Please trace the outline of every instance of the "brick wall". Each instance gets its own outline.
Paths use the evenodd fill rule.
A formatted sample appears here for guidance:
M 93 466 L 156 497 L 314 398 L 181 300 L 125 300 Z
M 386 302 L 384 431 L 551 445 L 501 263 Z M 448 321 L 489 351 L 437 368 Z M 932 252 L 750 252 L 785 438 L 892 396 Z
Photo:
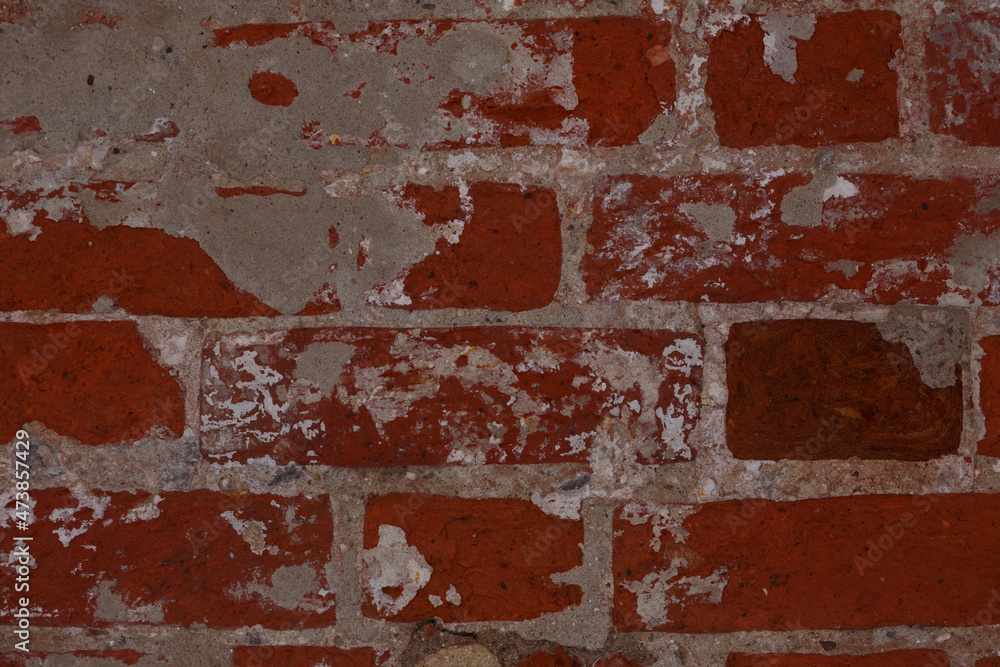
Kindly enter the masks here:
M 6 476 L 0 487 L 0 665 L 559 667 L 935 666 L 986 667 L 1000 663 L 1000 17 L 989 1 L 455 0 L 428 2 L 74 3 L 0 0 L 0 461 Z M 30 652 L 17 649 L 17 536 L 30 536 Z M 17 527 L 16 441 L 30 439 L 29 526 Z

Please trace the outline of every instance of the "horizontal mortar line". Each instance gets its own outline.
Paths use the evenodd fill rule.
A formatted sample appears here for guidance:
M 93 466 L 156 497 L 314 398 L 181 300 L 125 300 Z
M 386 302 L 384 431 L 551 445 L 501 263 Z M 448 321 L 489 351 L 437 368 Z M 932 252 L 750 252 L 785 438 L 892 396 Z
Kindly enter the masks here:
M 546 313 L 535 311 L 520 312 L 449 309 L 421 311 L 412 315 L 392 309 L 373 309 L 368 318 L 337 314 L 300 316 L 290 315 L 272 317 L 190 318 L 153 315 L 52 313 L 48 311 L 10 311 L 0 314 L 0 323 L 33 324 L 37 325 L 79 322 L 171 322 L 192 325 L 204 325 L 207 333 L 221 332 L 251 334 L 255 331 L 292 330 L 299 328 L 361 328 L 384 329 L 408 328 L 531 327 L 564 329 L 613 328 L 633 328 L 694 332 L 700 329 L 699 324 L 717 323 L 715 317 L 695 314 L 701 308 L 714 308 L 723 320 L 735 322 L 765 319 L 850 319 L 855 313 L 890 313 L 896 306 L 864 302 L 845 301 L 827 302 L 798 302 L 776 301 L 754 302 L 619 301 L 615 302 L 590 302 L 580 307 Z M 905 306 L 928 311 L 945 310 L 975 313 L 982 307 L 973 305 L 966 306 L 906 303 Z M 743 312 L 747 307 L 770 308 L 775 312 L 755 313 Z M 796 312 L 789 309 L 821 307 L 829 312 Z M 608 312 L 611 308 L 626 311 L 630 308 L 643 308 L 644 312 Z M 650 318 L 677 318 L 673 321 L 649 322 Z M 483 321 L 484 316 L 498 318 L 493 321 Z M 565 323 L 567 316 L 578 321 Z

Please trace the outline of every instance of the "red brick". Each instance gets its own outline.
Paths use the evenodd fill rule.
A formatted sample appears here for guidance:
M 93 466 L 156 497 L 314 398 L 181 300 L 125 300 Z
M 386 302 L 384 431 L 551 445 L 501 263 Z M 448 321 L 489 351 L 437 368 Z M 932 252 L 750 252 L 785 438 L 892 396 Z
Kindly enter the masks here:
M 477 181 L 468 185 L 468 204 L 463 204 L 458 186 L 448 186 L 436 191 L 430 186 L 410 184 L 391 194 L 400 206 L 417 214 L 429 228 L 459 221 L 463 226 L 456 244 L 445 237 L 438 238 L 434 252 L 404 272 L 393 283 L 376 287 L 367 299 L 374 304 L 415 310 L 452 307 L 520 311 L 540 308 L 551 303 L 559 284 L 561 264 L 561 236 L 559 211 L 553 190 Z
M 926 41 L 926 66 L 931 128 L 936 133 L 951 135 L 969 144 L 984 146 L 1000 146 L 1000 75 L 996 68 L 996 44 L 1000 37 L 1000 18 L 995 13 L 967 11 L 963 8 L 953 8 L 937 14 Z
M 789 39 L 793 44 L 797 69 L 785 73 L 794 83 L 775 72 L 765 60 L 765 26 L 778 18 L 774 15 L 743 18 L 711 39 L 707 70 L 706 93 L 710 99 L 721 144 L 741 148 L 761 145 L 790 144 L 812 146 L 852 142 L 880 141 L 898 136 L 897 74 L 889 66 L 901 46 L 898 15 L 883 11 L 853 11 L 815 16 L 811 39 Z M 856 68 L 864 71 L 860 79 L 852 83 L 847 76 Z
M 324 573 L 332 547 L 332 521 L 328 498 L 285 497 L 269 495 L 230 495 L 202 490 L 158 494 L 95 491 L 76 497 L 67 489 L 32 490 L 34 503 L 30 550 L 40 569 L 30 581 L 32 620 L 38 626 L 107 626 L 123 623 L 231 628 L 259 624 L 266 628 L 284 629 L 328 627 L 334 623 L 333 597 L 318 591 L 330 588 Z M 13 591 L 13 569 L 0 570 L 0 585 Z
M 963 418 L 961 367 L 956 364 L 954 385 L 936 389 L 925 385 L 905 343 L 887 343 L 875 324 L 834 320 L 781 320 L 733 323 L 726 346 L 728 398 L 726 436 L 728 447 L 738 459 L 866 459 L 925 460 L 956 452 L 960 444 Z
M 3 408 L 0 412 L 0 441 L 9 442 L 19 428 L 30 421 L 40 421 L 59 434 L 72 437 L 87 445 L 138 440 L 159 429 L 172 436 L 180 436 L 184 427 L 184 399 L 178 381 L 153 360 L 133 322 L 74 322 L 61 324 L 37 325 L 0 322 L 0 393 Z
M 6 126 L 13 135 L 27 135 L 39 133 L 42 131 L 39 119 L 35 116 L 21 116 L 5 121 L 0 121 L 0 126 Z
M 730 654 L 725 667 L 949 667 L 950 663 L 946 652 L 939 650 L 902 650 L 866 655 L 829 655 L 796 653 L 792 654 L 754 654 L 735 653 Z
M 979 455 L 1000 457 L 1000 336 L 992 336 L 981 339 L 979 343 L 985 354 L 981 361 L 981 369 L 979 375 L 980 389 L 980 407 L 985 418 L 986 432 L 984 438 L 979 442 L 978 451 Z
M 998 183 L 963 178 L 946 181 L 878 175 L 842 175 L 838 188 L 844 193 L 857 189 L 855 196 L 827 198 L 813 227 L 783 222 L 782 203 L 796 187 L 811 184 L 811 176 L 793 174 L 757 180 L 737 175 L 684 177 L 667 179 L 632 176 L 605 178 L 596 184 L 593 223 L 587 237 L 593 249 L 582 259 L 581 270 L 590 297 L 608 300 L 642 299 L 729 302 L 768 301 L 861 301 L 884 304 L 906 302 L 936 305 L 945 300 L 1000 304 L 1000 262 L 983 249 L 986 276 L 972 266 L 953 269 L 955 244 L 976 245 L 977 235 L 990 236 L 1000 230 L 1000 206 L 992 206 L 991 193 Z M 714 230 L 713 237 L 688 206 L 701 204 L 727 207 L 734 217 L 731 240 L 724 229 Z M 962 279 L 963 273 L 974 273 L 977 280 Z M 958 279 L 986 286 L 956 284 Z M 843 260 L 854 264 L 844 269 Z
M 256 72 L 250 79 L 248 84 L 252 97 L 259 102 L 271 106 L 289 107 L 298 95 L 298 90 L 293 81 L 282 74 L 272 71 Z
M 233 667 L 263 667 L 267 665 L 280 665 L 287 667 L 375 667 L 379 664 L 374 650 L 369 648 L 343 649 L 332 647 L 288 646 L 238 646 L 233 651 Z
M 28 216 L 41 231 L 32 239 L 30 234 L 11 235 L 0 225 L 0 253 L 5 259 L 0 265 L 0 310 L 59 310 L 70 313 L 90 312 L 95 301 L 105 295 L 110 296 L 118 306 L 135 315 L 154 314 L 177 317 L 212 317 L 271 316 L 279 314 L 252 295 L 237 288 L 193 239 L 177 238 L 157 229 L 113 225 L 100 229 L 89 224 L 75 195 L 82 188 L 93 189 L 99 198 L 112 199 L 132 187 L 133 183 L 105 182 L 71 186 L 50 192 L 12 188 L 0 192 L 0 209 L 7 215 Z M 46 200 L 59 198 L 64 208 L 60 220 L 52 220 L 42 206 Z
M 24 667 L 28 665 L 42 667 L 46 665 L 53 666 L 75 664 L 74 659 L 82 661 L 100 659 L 100 664 L 109 667 L 121 665 L 136 665 L 142 658 L 152 655 L 129 649 L 121 650 L 89 650 L 66 653 L 41 652 L 35 651 L 0 654 L 0 667 Z M 157 662 L 166 664 L 166 660 L 158 658 Z M 28 662 L 33 659 L 37 662 Z
M 419 330 L 339 328 L 215 336 L 206 341 L 203 360 L 202 443 L 204 453 L 240 461 L 269 456 L 282 465 L 290 461 L 345 466 L 394 466 L 457 463 L 551 463 L 589 460 L 592 448 L 607 439 L 630 438 L 639 461 L 653 463 L 693 458 L 686 440 L 698 417 L 702 341 L 695 335 L 659 330 L 637 331 L 487 327 Z M 318 362 L 319 373 L 308 370 Z
M 27 0 L 7 0 L 0 2 L 0 23 L 10 23 L 14 24 L 21 23 L 31 16 L 32 12 L 31 6 Z
M 979 660 L 975 663 L 975 667 L 1000 667 L 1000 657 L 987 657 Z
M 616 515 L 613 564 L 615 585 L 614 623 L 621 632 L 652 630 L 693 633 L 819 629 L 847 630 L 902 625 L 945 627 L 988 625 L 1000 621 L 1000 573 L 995 556 L 1000 546 L 1000 494 L 952 494 L 932 496 L 858 496 L 778 502 L 764 500 L 732 501 L 655 508 L 629 504 Z
M 583 522 L 579 520 L 562 519 L 548 515 L 529 501 L 514 499 L 471 499 L 419 494 L 392 494 L 369 498 L 364 522 L 363 612 L 365 616 L 409 623 L 435 617 L 445 622 L 498 621 L 521 621 L 566 609 L 582 602 L 580 586 L 555 584 L 550 577 L 582 565 Z
M 579 660 L 567 654 L 564 648 L 559 647 L 552 653 L 539 652 L 533 654 L 518 664 L 518 667 L 583 667 L 583 663 Z
M 459 27 L 514 35 L 519 49 L 528 50 L 527 56 L 547 73 L 567 58 L 572 62 L 572 92 L 550 85 L 546 75 L 526 76 L 482 94 L 456 88 L 439 106 L 439 124 L 457 129 L 469 124 L 460 139 L 429 140 L 423 148 L 436 149 L 476 146 L 566 145 L 577 144 L 613 146 L 633 144 L 663 110 L 676 101 L 674 62 L 646 55 L 655 47 L 668 48 L 672 30 L 668 23 L 637 17 L 603 17 L 585 19 L 469 21 L 404 21 L 370 22 L 368 30 L 341 36 L 330 22 L 238 25 L 214 30 L 214 45 L 225 48 L 256 47 L 277 39 L 303 37 L 335 53 L 344 44 L 366 45 L 373 52 L 394 52 L 420 40 L 435 48 L 442 37 Z M 343 143 L 373 145 L 388 142 L 381 129 L 371 136 L 342 136 Z M 378 95 L 382 92 L 369 85 L 359 95 Z M 562 99 L 574 91 L 578 101 Z M 408 85 L 419 86 L 419 81 L 402 80 Z

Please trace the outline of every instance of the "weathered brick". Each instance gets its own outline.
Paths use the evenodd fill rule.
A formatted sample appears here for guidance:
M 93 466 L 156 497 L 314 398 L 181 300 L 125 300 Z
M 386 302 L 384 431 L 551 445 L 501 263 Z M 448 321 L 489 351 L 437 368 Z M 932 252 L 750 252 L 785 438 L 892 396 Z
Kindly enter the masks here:
M 283 497 L 270 495 L 228 494 L 199 490 L 156 494 L 94 491 L 76 495 L 65 489 L 32 490 L 33 506 L 30 551 L 37 565 L 30 582 L 32 623 L 41 626 L 82 626 L 105 627 L 116 624 L 195 625 L 224 629 L 256 624 L 275 629 L 328 627 L 334 623 L 334 604 L 324 572 L 332 550 L 332 519 L 328 498 Z M 0 573 L 0 586 L 14 591 L 14 569 L 4 567 Z M 7 617 L 13 610 L 9 598 L 1 612 Z M 5 509 L 0 528 L 11 520 Z
M 705 90 L 711 101 L 716 130 L 723 145 L 741 148 L 760 145 L 789 144 L 812 146 L 852 142 L 879 141 L 898 136 L 897 74 L 890 66 L 901 47 L 899 16 L 889 11 L 852 11 L 832 14 L 803 14 L 793 17 L 775 14 L 743 18 L 711 39 Z
M 888 343 L 875 324 L 835 320 L 774 320 L 733 324 L 726 345 L 727 379 L 729 396 L 726 419 L 727 446 L 738 459 L 875 459 L 926 460 L 956 451 L 960 445 L 963 415 L 961 368 L 955 365 L 952 385 L 938 388 L 926 385 L 905 343 Z
M 184 426 L 184 399 L 179 382 L 152 359 L 134 322 L 79 322 L 39 325 L 0 322 L 0 394 L 3 408 L 0 412 L 0 441 L 9 442 L 23 425 L 38 420 L 58 433 L 88 444 L 132 442 L 155 432 L 180 437 Z
M 1000 70 L 997 65 L 997 43 L 1000 38 L 1000 18 L 994 13 L 969 11 L 960 7 L 953 7 L 936 14 L 926 42 L 926 68 L 931 128 L 936 133 L 949 134 L 969 144 L 985 146 L 1000 146 Z
M 614 622 L 620 631 L 729 632 L 750 630 L 855 629 L 900 625 L 920 625 L 946 627 L 987 625 L 1000 619 L 1000 570 L 994 555 L 1000 546 L 1000 496 L 988 494 L 950 494 L 927 496 L 857 496 L 781 502 L 753 500 L 659 507 L 628 504 L 616 515 L 613 564 L 615 585 Z
M 94 660 L 100 660 L 100 666 L 113 667 L 128 665 L 136 665 L 142 659 L 154 655 L 129 649 L 120 650 L 89 650 L 70 652 L 42 652 L 38 651 L 16 652 L 0 654 L 0 667 L 55 667 L 78 664 L 92 665 Z M 158 664 L 167 664 L 167 661 L 161 658 L 155 658 Z
M 686 440 L 699 415 L 701 343 L 699 336 L 660 330 L 533 329 L 502 327 L 467 328 L 409 330 L 344 328 L 214 336 L 206 340 L 203 359 L 202 444 L 204 453 L 240 461 L 269 456 L 282 465 L 290 461 L 347 466 L 377 466 L 588 461 L 593 447 L 609 441 L 631 449 L 637 460 L 652 463 L 691 459 L 694 455 Z
M 579 586 L 554 584 L 551 576 L 582 565 L 583 522 L 549 516 L 529 501 L 514 499 L 470 499 L 431 495 L 397 493 L 369 498 L 364 521 L 363 613 L 369 617 L 410 623 L 437 616 L 445 622 L 498 621 L 517 621 L 535 618 L 579 604 L 583 596 Z
M 415 212 L 428 227 L 458 227 L 457 241 L 451 234 L 439 237 L 433 252 L 389 283 L 374 288 L 367 297 L 370 303 L 413 310 L 452 307 L 520 311 L 540 308 L 552 302 L 560 281 L 561 255 L 560 215 L 553 190 L 539 188 L 524 188 L 511 184 L 476 182 L 468 185 L 464 196 L 456 185 L 440 189 L 412 184 L 391 193 L 401 207 Z
M 988 657 L 980 659 L 976 662 L 975 667 L 1000 667 L 1000 657 Z
M 725 667 L 950 667 L 947 653 L 940 650 L 900 650 L 867 655 L 830 655 L 797 653 L 781 654 L 752 654 L 736 653 L 730 654 Z
M 529 656 L 519 663 L 517 667 L 583 667 L 583 663 L 576 658 L 569 655 L 563 647 L 558 647 L 553 653 L 542 652 L 538 652 Z
M 233 667 L 264 667 L 268 665 L 281 665 L 285 667 L 375 667 L 380 664 L 373 649 L 367 648 L 343 649 L 332 647 L 289 646 L 238 646 L 233 651 Z
M 994 247 L 1000 227 L 1000 200 L 995 179 L 918 180 L 888 175 L 839 175 L 822 172 L 812 177 L 798 174 L 752 178 L 737 175 L 660 178 L 633 176 L 601 178 L 595 186 L 594 221 L 587 238 L 593 249 L 581 261 L 581 271 L 590 297 L 608 300 L 641 299 L 732 302 L 791 300 L 796 301 L 860 301 L 884 304 L 905 302 L 929 304 L 968 302 L 1000 303 L 1000 253 Z
M 1000 336 L 989 336 L 978 341 L 983 350 L 985 356 L 980 360 L 981 366 L 979 377 L 979 394 L 980 406 L 985 419 L 986 432 L 983 439 L 979 442 L 978 453 L 982 455 L 1000 457 Z
M 330 22 L 240 25 L 214 29 L 214 45 L 225 48 L 261 47 L 277 39 L 304 38 L 340 57 L 348 53 L 352 72 L 331 68 L 331 76 L 340 78 L 359 109 L 381 103 L 380 96 L 392 97 L 411 111 L 433 101 L 435 110 L 427 120 L 431 131 L 397 127 L 387 121 L 405 110 L 384 102 L 383 113 L 362 119 L 364 130 L 346 134 L 343 127 L 322 126 L 326 134 L 336 133 L 335 144 L 420 146 L 431 149 L 477 146 L 568 145 L 631 145 L 675 99 L 675 67 L 669 56 L 658 57 L 669 49 L 671 30 L 669 23 L 638 17 L 599 17 L 586 19 L 465 21 L 404 21 L 370 22 L 367 30 L 342 36 Z M 366 78 L 364 66 L 377 62 L 398 72 L 392 79 Z M 416 53 L 414 60 L 394 62 L 386 54 Z M 426 59 L 444 57 L 452 70 Z
M 853 655 L 849 654 L 833 655 L 809 654 L 730 654 L 726 667 L 825 667 L 949 667 L 951 663 L 946 652 L 939 650 L 902 650 L 866 655 Z
M 118 306 L 135 315 L 154 314 L 179 317 L 273 316 L 279 313 L 248 293 L 237 288 L 193 239 L 174 237 L 160 230 L 120 225 L 97 228 L 86 216 L 77 196 L 82 189 L 91 190 L 99 200 L 115 201 L 136 184 L 128 182 L 103 182 L 72 185 L 49 192 L 12 187 L 0 191 L 0 214 L 7 223 L 6 229 L 0 225 L 0 253 L 5 259 L 0 265 L 0 310 L 59 310 L 70 313 L 88 313 L 100 297 L 110 297 Z M 10 234 L 11 228 L 24 229 L 24 233 Z

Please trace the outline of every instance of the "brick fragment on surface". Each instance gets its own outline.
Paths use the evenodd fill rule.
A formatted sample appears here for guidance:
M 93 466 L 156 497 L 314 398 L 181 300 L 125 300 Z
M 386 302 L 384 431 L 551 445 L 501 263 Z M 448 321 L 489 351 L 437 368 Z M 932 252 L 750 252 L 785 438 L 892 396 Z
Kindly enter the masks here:
M 461 328 L 412 330 L 344 328 L 214 336 L 206 341 L 203 358 L 202 447 L 207 455 L 240 461 L 269 456 L 282 466 L 290 461 L 346 466 L 382 466 L 500 463 L 588 462 L 593 448 L 608 442 L 629 449 L 637 461 L 655 463 L 690 459 L 695 455 L 686 441 L 699 415 L 702 344 L 699 336 L 660 330 Z
M 875 324 L 835 320 L 773 320 L 733 323 L 726 345 L 727 382 L 729 395 L 726 419 L 727 446 L 738 459 L 865 459 L 926 460 L 957 451 L 961 440 L 963 413 L 961 368 L 956 364 L 952 386 L 936 388 L 926 385 L 905 343 L 888 343 Z
M 979 660 L 975 663 L 975 667 L 1000 667 L 1000 656 L 996 657 L 989 657 L 983 658 Z
M 899 136 L 897 74 L 890 66 L 901 46 L 899 16 L 888 11 L 852 11 L 832 14 L 758 15 L 742 18 L 710 39 L 706 89 L 715 118 L 715 126 L 722 145 L 740 148 L 772 144 L 814 146 L 851 142 L 875 142 Z
M 651 630 L 694 633 L 828 629 L 847 630 L 906 625 L 949 627 L 989 625 L 1000 619 L 1000 570 L 994 555 L 1000 546 L 1000 496 L 993 494 L 950 494 L 925 496 L 859 496 L 779 502 L 757 499 L 659 507 L 628 504 L 617 513 L 614 524 L 614 623 L 620 632 Z
M 936 14 L 926 42 L 926 61 L 931 130 L 937 133 L 951 135 L 971 145 L 986 146 L 1000 146 L 1000 71 L 997 67 L 997 44 L 1000 39 L 1000 18 L 995 13 L 970 11 L 963 8 L 952 8 Z
M 980 340 L 979 344 L 983 350 L 984 356 L 980 361 L 979 384 L 979 402 L 985 421 L 986 433 L 978 445 L 978 454 L 986 456 L 1000 457 L 1000 336 L 990 336 Z
M 438 238 L 434 251 L 391 282 L 377 287 L 369 293 L 368 301 L 373 304 L 410 309 L 454 308 L 478 308 L 519 311 L 541 308 L 551 302 L 559 285 L 561 266 L 561 242 L 560 217 L 554 191 L 543 188 L 524 188 L 511 184 L 476 182 L 468 185 L 464 196 L 457 185 L 436 189 L 411 183 L 393 194 L 401 207 L 415 212 L 429 228 L 439 229 L 444 226 L 451 232 Z
M 376 667 L 379 663 L 375 651 L 369 648 L 342 649 L 333 647 L 293 646 L 239 646 L 233 649 L 233 667 L 264 667 L 268 665 L 282 665 L 282 667 Z
M 867 655 L 831 655 L 796 653 L 780 654 L 776 653 L 764 654 L 756 654 L 736 653 L 730 654 L 726 662 L 726 667 L 949 667 L 950 663 L 947 653 L 941 650 L 900 650 Z
M 278 313 L 249 293 L 237 288 L 194 239 L 174 237 L 159 229 L 120 225 L 95 227 L 85 215 L 77 194 L 82 190 L 92 191 L 98 200 L 115 202 L 136 184 L 129 182 L 101 182 L 69 185 L 51 192 L 13 187 L 0 191 L 0 215 L 7 224 L 0 227 L 0 251 L 5 259 L 0 265 L 0 310 L 58 310 L 69 313 L 87 313 L 101 297 L 112 299 L 115 304 L 133 314 L 190 317 L 274 316 Z
M 1000 304 L 1000 185 L 993 179 L 913 179 L 889 175 L 821 174 L 751 178 L 737 175 L 676 177 L 615 176 L 599 179 L 595 186 L 594 219 L 587 238 L 593 248 L 583 258 L 580 269 L 590 298 L 605 300 L 639 300 L 736 302 L 765 301 L 840 301 L 894 304 L 903 302 L 937 305 L 941 303 Z
M 554 583 L 551 576 L 582 565 L 583 522 L 548 515 L 529 501 L 517 499 L 468 499 L 433 495 L 396 493 L 369 498 L 365 514 L 363 568 L 363 611 L 365 616 L 409 623 L 437 616 L 445 622 L 500 621 L 521 621 L 564 610 L 582 602 L 581 587 Z
M 33 626 L 77 626 L 106 627 L 118 624 L 136 624 L 190 626 L 201 624 L 213 628 L 233 628 L 258 624 L 271 630 L 328 627 L 334 623 L 334 600 L 324 573 L 332 547 L 332 519 L 328 498 L 285 497 L 269 495 L 232 495 L 202 490 L 156 494 L 94 491 L 75 495 L 68 489 L 32 490 L 34 502 L 30 552 L 45 575 L 31 577 L 31 609 Z M 0 570 L 0 584 L 11 591 L 14 587 L 13 568 Z M 8 617 L 14 610 L 9 599 L 1 612 Z M 12 520 L 5 509 L 0 530 Z
M 641 17 L 597 17 L 582 19 L 465 21 L 371 21 L 367 30 L 342 36 L 330 22 L 237 25 L 214 30 L 214 45 L 227 49 L 260 47 L 278 39 L 303 38 L 332 52 L 344 71 L 331 64 L 329 76 L 338 78 L 359 109 L 381 104 L 379 113 L 359 118 L 358 127 L 337 134 L 337 145 L 373 145 L 386 144 L 434 149 L 486 146 L 568 145 L 617 146 L 634 144 L 662 111 L 671 107 L 676 99 L 674 65 L 669 56 L 671 24 Z M 434 110 L 417 128 L 396 117 L 428 104 L 434 102 Z M 390 80 L 366 79 L 364 65 L 371 64 L 398 72 Z M 393 61 L 387 54 L 425 53 L 414 61 Z
M 182 390 L 177 380 L 153 359 L 133 322 L 75 322 L 41 325 L 7 322 L 0 324 L 0 393 L 3 409 L 0 413 L 0 441 L 9 442 L 19 428 L 32 421 L 39 421 L 58 433 L 92 445 L 135 441 L 156 433 L 177 438 L 184 429 L 184 402 Z

